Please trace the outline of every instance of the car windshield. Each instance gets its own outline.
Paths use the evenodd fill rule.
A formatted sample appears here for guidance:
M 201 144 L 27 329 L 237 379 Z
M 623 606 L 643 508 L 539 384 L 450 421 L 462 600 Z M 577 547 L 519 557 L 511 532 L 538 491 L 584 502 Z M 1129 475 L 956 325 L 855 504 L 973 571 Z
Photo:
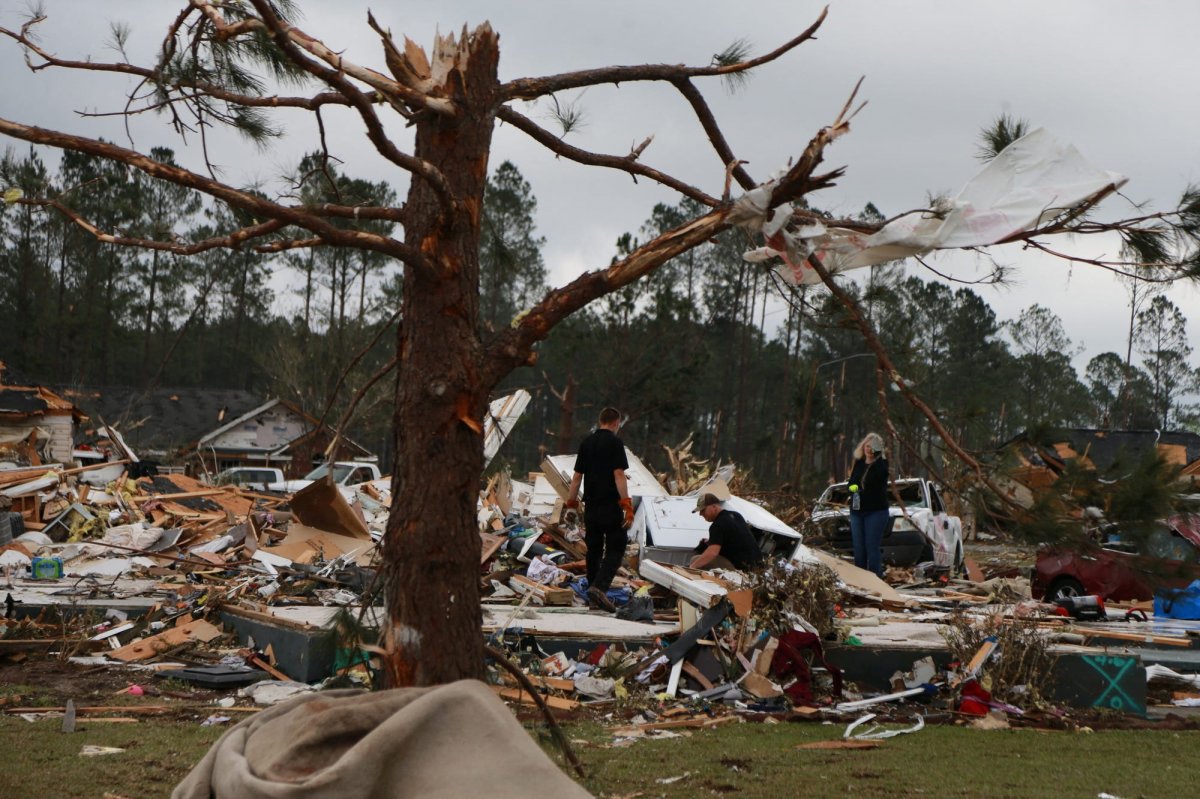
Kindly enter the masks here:
M 926 500 L 920 481 L 907 481 L 900 483 L 892 483 L 889 499 L 892 504 L 896 504 L 895 496 L 898 491 L 902 503 L 908 509 L 926 508 Z M 848 507 L 850 495 L 847 483 L 839 483 L 829 487 L 815 506 L 814 512 L 836 510 Z
M 1153 557 L 1174 561 L 1193 562 L 1197 561 L 1197 550 L 1190 542 L 1165 527 L 1156 526 L 1147 537 L 1144 550 L 1147 554 Z
M 333 476 L 333 481 L 340 484 L 353 469 L 354 467 L 350 465 L 340 464 L 333 464 L 332 468 Z M 320 480 L 330 473 L 330 464 L 323 464 L 305 476 L 305 480 Z
M 1192 543 L 1163 524 L 1155 524 L 1147 533 L 1141 534 L 1123 531 L 1119 525 L 1114 524 L 1101 528 L 1101 545 L 1106 549 L 1132 554 L 1138 554 L 1157 559 L 1190 563 L 1200 563 L 1200 551 Z

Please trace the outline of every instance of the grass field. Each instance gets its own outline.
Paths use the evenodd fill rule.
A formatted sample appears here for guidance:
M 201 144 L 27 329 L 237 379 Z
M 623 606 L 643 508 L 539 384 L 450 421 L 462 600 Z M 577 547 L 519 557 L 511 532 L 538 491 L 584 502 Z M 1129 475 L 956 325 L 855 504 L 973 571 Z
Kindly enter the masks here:
M 589 774 L 583 783 L 595 796 L 627 798 L 764 797 L 1020 797 L 1095 797 L 1102 792 L 1123 798 L 1195 796 L 1194 767 L 1200 731 L 1118 730 L 1089 733 L 1024 730 L 987 731 L 934 725 L 919 732 L 886 740 L 875 750 L 797 750 L 797 744 L 840 738 L 844 726 L 813 723 L 732 725 L 667 740 L 640 740 L 627 747 L 611 747 L 612 737 L 600 724 L 568 724 L 566 732 Z M 207 712 L 128 724 L 100 724 L 81 719 L 77 733 L 63 734 L 60 719 L 32 722 L 15 717 L 0 717 L 0 797 L 53 796 L 57 799 L 100 799 L 106 795 L 142 799 L 166 796 L 225 728 L 198 726 Z M 124 752 L 91 758 L 79 754 L 85 744 L 122 748 Z M 552 757 L 562 762 L 547 738 L 534 731 Z

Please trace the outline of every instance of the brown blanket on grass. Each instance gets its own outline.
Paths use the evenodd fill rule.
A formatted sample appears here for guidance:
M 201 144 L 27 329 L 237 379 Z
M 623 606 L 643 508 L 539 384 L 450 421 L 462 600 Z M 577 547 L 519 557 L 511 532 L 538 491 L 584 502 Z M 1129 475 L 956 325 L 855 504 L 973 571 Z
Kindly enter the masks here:
M 175 789 L 171 799 L 392 799 L 399 797 L 451 798 L 485 796 L 491 799 L 542 797 L 573 799 L 592 796 L 561 771 L 534 742 L 500 699 L 480 681 L 462 681 L 433 688 L 398 689 L 373 693 L 339 690 L 303 695 L 250 717 L 229 729 Z

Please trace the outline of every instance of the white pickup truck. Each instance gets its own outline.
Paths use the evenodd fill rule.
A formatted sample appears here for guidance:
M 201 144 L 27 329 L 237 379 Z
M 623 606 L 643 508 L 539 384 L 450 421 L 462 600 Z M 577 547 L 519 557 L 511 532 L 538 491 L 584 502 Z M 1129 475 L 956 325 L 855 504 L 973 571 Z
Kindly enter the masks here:
M 282 470 L 278 468 L 268 467 L 248 466 L 250 467 L 232 467 L 221 471 L 212 478 L 212 484 L 218 486 L 233 485 L 245 488 L 252 491 L 266 491 L 270 485 L 283 482 L 285 478 Z
M 883 563 L 905 566 L 931 560 L 938 567 L 951 569 L 955 573 L 961 571 L 963 560 L 962 526 L 960 518 L 948 514 L 936 486 L 924 478 L 898 478 L 891 483 L 889 494 L 889 523 L 882 542 Z M 815 505 L 804 536 L 807 543 L 826 546 L 843 553 L 852 552 L 849 513 L 850 493 L 846 481 L 828 486 Z
M 331 474 L 333 482 L 340 487 L 347 487 L 379 479 L 381 475 L 377 465 L 366 462 L 335 462 L 323 464 L 315 468 L 303 478 L 276 482 L 267 486 L 268 490 L 289 493 L 294 493 Z

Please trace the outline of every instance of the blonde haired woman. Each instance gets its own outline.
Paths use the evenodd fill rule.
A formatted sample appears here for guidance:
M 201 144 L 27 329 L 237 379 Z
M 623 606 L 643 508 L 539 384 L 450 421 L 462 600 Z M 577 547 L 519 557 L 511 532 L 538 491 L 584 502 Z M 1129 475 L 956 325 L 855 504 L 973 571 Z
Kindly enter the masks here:
M 877 433 L 872 432 L 867 434 L 854 450 L 854 464 L 849 478 L 850 502 L 850 519 L 855 565 L 868 570 L 882 577 L 882 541 L 889 518 L 887 491 L 889 480 L 889 471 L 882 437 Z

